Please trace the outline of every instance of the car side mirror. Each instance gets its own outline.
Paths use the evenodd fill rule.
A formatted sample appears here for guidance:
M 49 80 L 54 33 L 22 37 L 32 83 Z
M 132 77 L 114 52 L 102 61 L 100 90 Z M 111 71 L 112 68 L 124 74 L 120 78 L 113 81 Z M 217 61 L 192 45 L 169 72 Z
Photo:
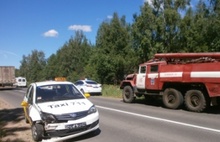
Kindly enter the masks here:
M 22 101 L 21 104 L 21 106 L 26 107 L 28 106 L 28 103 L 26 101 Z
M 89 98 L 90 96 L 90 94 L 86 93 L 84 94 L 86 98 Z

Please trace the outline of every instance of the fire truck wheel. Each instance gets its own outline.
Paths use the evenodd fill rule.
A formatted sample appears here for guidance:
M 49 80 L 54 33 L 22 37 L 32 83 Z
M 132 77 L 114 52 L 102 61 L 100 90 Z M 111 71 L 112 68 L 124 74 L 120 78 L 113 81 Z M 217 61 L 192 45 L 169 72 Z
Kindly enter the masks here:
M 199 90 L 190 90 L 186 92 L 185 97 L 185 105 L 188 110 L 196 112 L 200 112 L 204 110 L 207 106 L 207 103 L 205 97 L 201 91 Z
M 166 107 L 172 109 L 176 109 L 180 107 L 183 103 L 183 97 L 181 93 L 177 90 L 173 88 L 168 88 L 164 91 L 163 98 L 163 102 L 165 106 Z
M 123 101 L 127 103 L 132 103 L 135 99 L 133 89 L 132 90 L 131 86 L 125 86 L 123 90 Z
M 36 123 L 32 125 L 31 129 L 32 133 L 32 138 L 33 136 L 34 141 L 41 141 L 43 137 L 43 133 L 44 129 L 42 124 L 40 124 Z

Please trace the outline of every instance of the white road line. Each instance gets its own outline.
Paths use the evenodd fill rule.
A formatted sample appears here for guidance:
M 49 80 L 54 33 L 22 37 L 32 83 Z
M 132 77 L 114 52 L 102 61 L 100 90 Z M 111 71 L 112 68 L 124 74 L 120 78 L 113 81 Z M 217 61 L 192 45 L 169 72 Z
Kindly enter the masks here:
M 141 117 L 150 119 L 155 120 L 166 122 L 174 124 L 176 124 L 184 126 L 196 128 L 205 130 L 215 132 L 220 133 L 220 130 L 219 129 L 215 129 L 201 126 L 190 124 L 176 121 L 165 119 L 151 116 L 145 115 L 140 114 L 136 113 L 129 112 L 115 109 L 101 106 L 98 106 L 96 105 L 97 108 L 106 109 L 104 110 L 109 110 L 122 113 L 127 114 L 128 114 Z
M 18 92 L 25 93 L 27 91 L 22 90 L 18 90 Z

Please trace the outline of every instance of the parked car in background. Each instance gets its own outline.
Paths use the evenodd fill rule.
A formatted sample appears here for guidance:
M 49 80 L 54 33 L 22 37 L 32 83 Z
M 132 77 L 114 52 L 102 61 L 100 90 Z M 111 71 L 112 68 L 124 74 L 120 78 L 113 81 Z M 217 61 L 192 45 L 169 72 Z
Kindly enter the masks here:
M 27 82 L 25 77 L 16 77 L 16 83 L 14 85 L 18 87 L 26 87 L 27 86 Z
M 83 93 L 87 93 L 91 95 L 102 95 L 102 85 L 96 82 L 96 81 L 86 79 L 84 80 L 79 80 L 74 83 L 79 90 Z
M 99 128 L 99 115 L 98 111 L 93 103 L 86 98 L 91 95 L 87 94 L 83 95 L 77 88 L 73 83 L 66 81 L 46 81 L 40 82 L 31 83 L 28 88 L 23 100 L 21 104 L 24 107 L 25 121 L 31 125 L 32 136 L 34 141 L 40 141 L 44 140 L 53 141 L 62 141 L 70 139 L 78 136 L 83 135 L 96 130 Z

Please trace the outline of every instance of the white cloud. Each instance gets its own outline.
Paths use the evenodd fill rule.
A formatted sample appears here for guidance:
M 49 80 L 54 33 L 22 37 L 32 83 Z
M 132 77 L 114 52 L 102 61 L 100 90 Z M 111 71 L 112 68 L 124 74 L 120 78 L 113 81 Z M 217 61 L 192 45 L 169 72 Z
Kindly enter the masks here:
M 9 57 L 9 55 L 13 55 L 14 56 L 19 57 L 16 53 L 4 50 L 0 50 L 0 55 L 4 56 L 2 57 L 6 59 Z
M 108 19 L 112 19 L 114 17 L 112 15 L 108 15 L 107 18 Z
M 145 0 L 143 1 L 147 3 L 154 9 L 155 8 L 153 4 L 153 1 L 155 0 Z M 163 12 L 164 8 L 164 1 L 160 0 L 162 1 L 158 1 L 161 5 L 160 6 L 160 10 L 162 10 Z
M 153 6 L 152 0 L 144 0 L 144 2 L 147 2 L 152 8 Z
M 57 37 L 58 36 L 58 32 L 56 30 L 52 29 L 48 31 L 43 34 L 45 37 Z
M 68 29 L 71 30 L 77 31 L 80 30 L 86 32 L 91 32 L 92 31 L 91 26 L 87 25 L 71 25 L 71 27 L 70 25 Z

